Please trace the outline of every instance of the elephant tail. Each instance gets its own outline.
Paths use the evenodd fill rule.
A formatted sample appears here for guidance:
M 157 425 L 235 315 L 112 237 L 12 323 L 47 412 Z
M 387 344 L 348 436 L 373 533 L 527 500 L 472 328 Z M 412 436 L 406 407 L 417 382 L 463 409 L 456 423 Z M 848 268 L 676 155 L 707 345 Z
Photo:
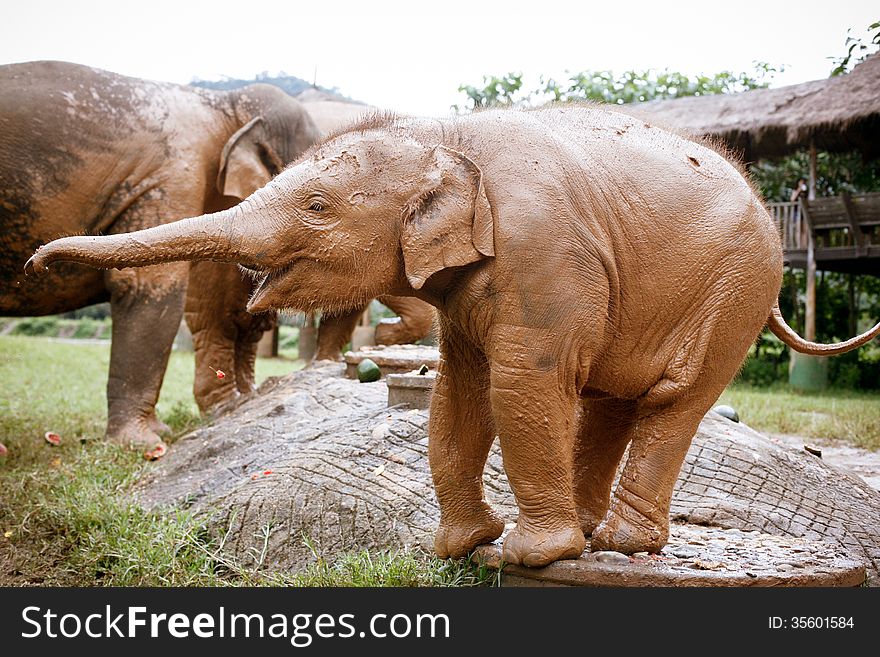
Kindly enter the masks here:
M 831 356 L 845 353 L 862 346 L 880 335 L 880 323 L 876 324 L 872 329 L 843 342 L 832 344 L 817 343 L 803 339 L 787 324 L 780 311 L 778 303 L 775 303 L 767 322 L 768 327 L 781 341 L 794 350 L 800 353 L 817 356 Z

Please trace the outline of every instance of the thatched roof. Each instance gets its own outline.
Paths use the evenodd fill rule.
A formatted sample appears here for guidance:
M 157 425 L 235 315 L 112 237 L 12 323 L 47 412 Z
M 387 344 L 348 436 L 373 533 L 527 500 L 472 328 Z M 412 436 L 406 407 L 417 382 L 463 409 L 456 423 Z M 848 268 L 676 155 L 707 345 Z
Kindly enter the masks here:
M 768 157 L 777 157 L 808 146 L 812 137 L 818 149 L 829 151 L 860 151 L 868 159 L 880 156 L 880 53 L 871 56 L 846 75 L 773 89 L 762 89 L 727 95 L 717 95 L 648 102 L 636 107 L 640 116 L 696 134 L 719 136 L 747 161 Z

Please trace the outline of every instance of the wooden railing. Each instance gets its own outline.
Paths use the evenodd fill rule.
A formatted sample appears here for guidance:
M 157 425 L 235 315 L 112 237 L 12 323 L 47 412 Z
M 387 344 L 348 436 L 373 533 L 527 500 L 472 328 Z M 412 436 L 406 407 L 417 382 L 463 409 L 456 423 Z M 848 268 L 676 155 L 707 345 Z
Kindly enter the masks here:
M 868 254 L 868 248 L 880 245 L 880 193 L 849 194 L 844 192 L 837 196 L 818 198 L 814 200 L 795 203 L 771 203 L 767 204 L 779 232 L 784 250 L 789 251 L 807 249 L 811 232 L 817 249 L 853 249 L 856 257 Z
M 804 219 L 802 209 L 798 202 L 781 202 L 779 203 L 768 203 L 767 207 L 773 218 L 780 236 L 784 250 L 806 250 L 808 243 L 808 229 Z

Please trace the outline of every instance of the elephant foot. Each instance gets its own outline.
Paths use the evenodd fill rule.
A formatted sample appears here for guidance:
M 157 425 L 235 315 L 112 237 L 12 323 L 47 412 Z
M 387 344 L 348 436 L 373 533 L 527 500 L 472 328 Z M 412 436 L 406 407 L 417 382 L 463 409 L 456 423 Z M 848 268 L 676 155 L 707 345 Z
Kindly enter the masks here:
M 171 428 L 159 419 L 158 418 L 154 411 L 153 413 L 147 420 L 148 427 L 156 434 L 161 436 L 170 435 L 172 432 Z
M 591 542 L 591 551 L 616 551 L 625 554 L 632 554 L 638 552 L 658 552 L 666 545 L 669 531 L 668 514 L 664 513 L 662 520 L 649 518 L 618 497 L 615 497 L 611 507 L 602 521 L 593 532 Z
M 407 344 L 419 339 L 420 336 L 412 337 L 401 325 L 399 318 L 395 318 L 398 322 L 387 322 L 384 320 L 377 325 L 375 332 L 375 341 L 377 345 L 386 345 Z
M 585 537 L 591 536 L 601 522 L 607 511 L 607 504 L 603 508 L 599 509 L 584 507 L 577 507 L 577 514 L 581 529 Z
M 167 446 L 158 434 L 152 430 L 149 421 L 145 418 L 139 418 L 112 430 L 108 428 L 106 436 L 108 440 L 136 450 L 143 450 L 146 460 L 155 460 L 167 453 Z
M 509 563 L 531 567 L 542 567 L 561 559 L 576 559 L 583 553 L 586 543 L 583 532 L 577 527 L 565 527 L 551 531 L 541 530 L 536 531 L 525 529 L 519 524 L 506 537 L 503 547 L 503 560 Z
M 314 358 L 306 367 L 309 367 L 322 362 L 343 362 L 344 358 L 342 352 L 333 352 L 329 353 L 317 353 Z
M 204 417 L 210 420 L 214 420 L 230 412 L 236 408 L 250 397 L 250 395 L 243 395 L 236 390 L 233 394 L 224 396 L 224 398 L 212 404 L 202 413 Z
M 451 523 L 442 521 L 435 534 L 434 546 L 436 554 L 441 558 L 461 558 L 467 556 L 476 546 L 494 541 L 503 533 L 504 523 L 486 504 L 476 517 L 467 522 Z

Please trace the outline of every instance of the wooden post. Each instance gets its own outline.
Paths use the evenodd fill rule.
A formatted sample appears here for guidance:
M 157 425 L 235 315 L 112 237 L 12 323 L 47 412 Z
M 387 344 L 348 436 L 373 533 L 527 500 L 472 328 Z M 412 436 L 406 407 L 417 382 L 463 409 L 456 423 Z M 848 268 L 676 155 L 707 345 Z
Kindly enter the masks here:
M 358 324 L 355 328 L 351 340 L 351 347 L 353 351 L 357 351 L 362 347 L 375 345 L 375 330 L 371 325 L 371 315 L 370 308 L 368 305 L 358 322 Z
M 258 343 L 257 350 L 257 356 L 269 358 L 278 356 L 278 342 L 279 330 L 277 325 L 271 329 L 266 331 Z
M 848 295 L 849 317 L 849 335 L 856 335 L 858 326 L 858 302 L 856 292 L 855 277 L 853 273 L 848 273 Z
M 807 226 L 807 256 L 806 271 L 805 338 L 811 341 L 816 340 L 816 268 L 814 233 L 809 208 L 810 202 L 816 199 L 817 173 L 817 156 L 815 144 L 811 139 L 809 153 L 809 184 L 806 202 L 801 202 L 802 217 Z M 797 353 L 792 349 L 789 376 L 789 383 L 796 389 L 812 391 L 821 390 L 827 386 L 827 374 L 828 368 L 827 359 Z
M 303 322 L 303 326 L 300 330 L 299 335 L 299 358 L 307 362 L 313 360 L 317 347 L 317 333 L 315 323 L 315 318 L 313 313 L 306 313 Z
M 814 140 L 811 138 L 809 149 L 809 170 L 808 193 L 808 200 L 813 200 L 816 198 L 817 174 L 817 152 Z
M 815 283 L 816 273 L 815 250 L 812 230 L 808 228 L 806 280 L 805 338 L 813 342 L 816 337 L 816 287 Z M 809 150 L 809 176 L 808 201 L 816 199 L 817 157 L 815 143 L 811 138 Z
M 858 256 L 867 255 L 867 247 L 865 237 L 860 227 L 858 218 L 851 199 L 850 193 L 845 190 L 841 190 L 840 196 L 843 203 L 852 239 L 852 245 L 856 248 Z

